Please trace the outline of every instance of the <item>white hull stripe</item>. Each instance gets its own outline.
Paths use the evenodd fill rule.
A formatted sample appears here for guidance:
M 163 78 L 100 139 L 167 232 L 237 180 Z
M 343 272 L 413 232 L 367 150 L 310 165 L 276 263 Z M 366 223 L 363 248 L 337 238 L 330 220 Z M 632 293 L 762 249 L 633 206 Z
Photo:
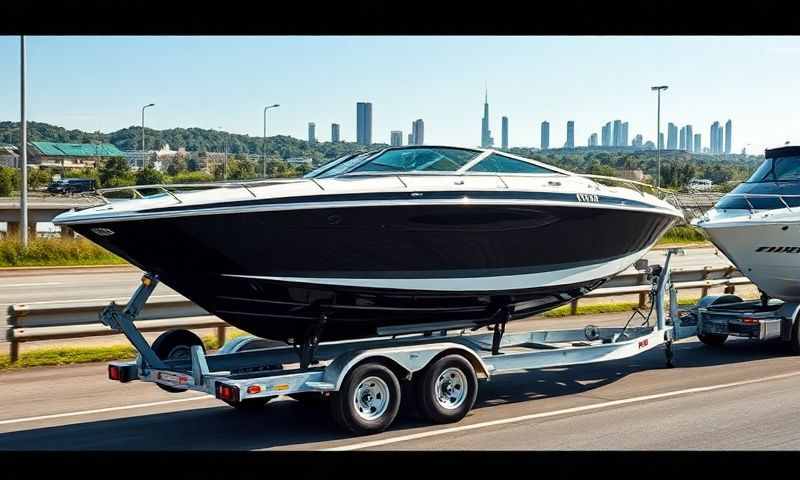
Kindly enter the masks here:
M 583 283 L 615 275 L 625 270 L 646 254 L 650 247 L 630 255 L 615 260 L 581 267 L 529 274 L 470 278 L 427 278 L 423 279 L 361 278 L 329 278 L 289 277 L 221 274 L 226 277 L 245 278 L 274 281 L 351 287 L 408 290 L 449 291 L 506 291 Z
M 164 212 L 121 212 L 109 215 L 105 212 L 96 216 L 82 216 L 86 212 L 64 213 L 62 218 L 55 218 L 53 223 L 57 225 L 89 224 L 128 221 L 197 216 L 278 211 L 365 207 L 400 206 L 481 205 L 550 206 L 631 211 L 665 215 L 682 218 L 682 214 L 676 210 L 670 210 L 657 207 L 638 207 L 622 205 L 596 204 L 588 202 L 572 202 L 545 200 L 512 200 L 472 199 L 468 197 L 460 199 L 427 200 L 423 199 L 372 201 L 308 202 L 289 204 L 238 206 L 207 208 L 200 206 L 196 209 Z M 74 214 L 76 218 L 70 218 Z

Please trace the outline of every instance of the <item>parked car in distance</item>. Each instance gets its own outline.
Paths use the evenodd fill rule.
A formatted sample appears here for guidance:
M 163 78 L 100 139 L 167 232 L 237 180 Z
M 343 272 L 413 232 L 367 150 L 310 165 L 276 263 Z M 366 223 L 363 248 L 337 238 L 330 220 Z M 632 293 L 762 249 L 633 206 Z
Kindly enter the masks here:
M 68 178 L 52 182 L 48 185 L 47 189 L 48 193 L 59 194 L 79 193 L 84 192 L 96 190 L 96 181 L 93 179 Z
M 698 179 L 694 178 L 690 180 L 687 187 L 689 191 L 709 191 L 713 189 L 714 185 L 712 181 L 707 179 Z

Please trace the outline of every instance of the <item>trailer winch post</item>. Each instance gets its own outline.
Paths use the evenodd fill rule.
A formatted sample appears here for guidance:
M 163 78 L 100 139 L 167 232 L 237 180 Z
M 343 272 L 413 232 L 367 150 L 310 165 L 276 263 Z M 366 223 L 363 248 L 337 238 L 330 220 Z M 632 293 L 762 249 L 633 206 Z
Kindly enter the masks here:
M 668 368 L 674 367 L 674 357 L 673 344 L 675 337 L 677 339 L 679 322 L 677 312 L 677 293 L 671 284 L 670 271 L 670 262 L 672 255 L 678 252 L 678 249 L 669 249 L 663 266 L 660 270 L 655 293 L 656 325 L 657 330 L 664 331 L 665 339 L 665 349 L 666 363 Z M 670 305 L 670 317 L 673 323 L 672 328 L 668 330 L 666 324 L 664 298 L 668 290 L 669 295 Z
M 165 369 L 166 365 L 157 356 L 133 322 L 136 317 L 140 313 L 146 302 L 159 283 L 157 277 L 151 274 L 145 274 L 140 284 L 123 310 L 114 302 L 105 307 L 99 316 L 101 322 L 116 331 L 123 333 L 140 354 L 145 364 L 156 369 Z

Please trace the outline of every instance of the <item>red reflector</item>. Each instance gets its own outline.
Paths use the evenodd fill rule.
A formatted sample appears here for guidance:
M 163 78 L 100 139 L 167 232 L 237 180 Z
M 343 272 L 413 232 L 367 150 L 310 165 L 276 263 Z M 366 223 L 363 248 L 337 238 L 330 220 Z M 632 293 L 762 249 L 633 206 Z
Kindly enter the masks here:
M 250 385 L 247 390 L 248 393 L 251 394 L 257 394 L 261 392 L 261 386 L 259 385 Z
M 111 365 L 110 367 L 109 365 L 109 378 L 112 380 L 120 380 L 121 377 L 119 368 L 116 366 Z
M 746 324 L 759 324 L 759 320 L 747 317 L 746 317 L 742 319 L 742 322 Z

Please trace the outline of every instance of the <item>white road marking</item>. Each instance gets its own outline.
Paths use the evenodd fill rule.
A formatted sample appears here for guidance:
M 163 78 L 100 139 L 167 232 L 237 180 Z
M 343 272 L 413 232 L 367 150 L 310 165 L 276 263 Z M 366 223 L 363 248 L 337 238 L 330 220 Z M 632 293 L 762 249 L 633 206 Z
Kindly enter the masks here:
M 76 416 L 87 415 L 140 408 L 144 408 L 169 404 L 202 400 L 216 400 L 216 398 L 208 395 L 203 395 L 198 397 L 187 398 L 146 403 L 99 409 L 65 413 L 15 419 L 5 420 L 0 421 L 0 425 L 14 424 L 19 423 L 53 419 Z
M 66 283 L 64 282 L 43 282 L 39 283 L 30 283 L 12 284 L 0 285 L 0 287 L 26 287 L 41 286 L 60 285 Z
M 583 412 L 627 404 L 671 397 L 680 395 L 704 392 L 786 378 L 800 375 L 800 371 L 756 379 L 681 390 L 651 395 L 642 396 L 558 410 L 489 421 L 485 422 L 406 435 L 379 440 L 370 441 L 323 449 L 323 451 L 346 451 L 363 449 L 424 438 L 460 432 L 493 426 L 514 423 L 566 414 Z

